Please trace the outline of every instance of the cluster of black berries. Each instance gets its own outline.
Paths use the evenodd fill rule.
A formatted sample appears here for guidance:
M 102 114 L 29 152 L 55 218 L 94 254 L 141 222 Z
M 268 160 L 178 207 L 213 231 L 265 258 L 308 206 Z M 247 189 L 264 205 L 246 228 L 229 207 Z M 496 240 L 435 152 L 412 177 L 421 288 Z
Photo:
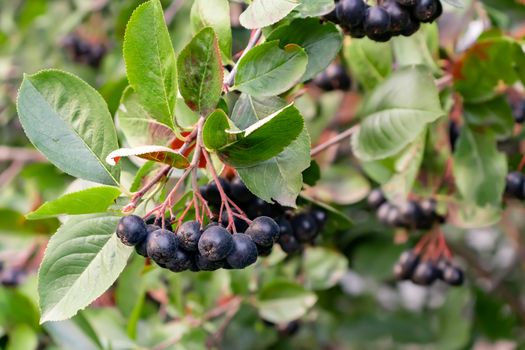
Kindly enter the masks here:
M 196 271 L 213 271 L 221 268 L 234 269 L 242 269 L 256 262 L 258 254 L 258 247 L 264 247 L 273 246 L 279 236 L 279 227 L 273 219 L 264 216 L 256 218 L 244 232 L 232 234 L 217 223 L 212 223 L 203 229 L 198 221 L 188 221 L 182 224 L 175 233 L 168 229 L 164 229 L 154 224 L 147 225 L 141 217 L 134 215 L 122 217 L 117 227 L 117 235 L 124 244 L 135 247 L 138 254 L 150 258 L 161 267 L 166 268 L 174 272 L 179 272 L 187 270 Z
M 236 177 L 230 182 L 224 178 L 220 178 L 221 186 L 226 194 L 232 199 L 249 218 L 255 221 L 257 218 L 262 216 L 269 217 L 276 221 L 280 229 L 280 233 L 277 241 L 284 252 L 291 254 L 301 251 L 304 245 L 308 243 L 313 243 L 318 236 L 327 221 L 327 212 L 319 208 L 313 208 L 300 212 L 296 212 L 291 208 L 284 207 L 278 204 L 268 203 L 252 194 L 240 178 Z M 213 182 L 205 186 L 201 187 L 200 192 L 210 205 L 216 209 L 220 207 L 221 200 L 219 191 L 215 183 Z M 246 227 L 246 222 L 239 218 L 235 218 L 235 224 L 237 232 L 243 232 Z M 259 256 L 266 256 L 270 254 L 272 250 L 271 246 L 259 247 Z M 227 226 L 227 217 L 224 211 L 223 216 L 220 221 L 223 226 Z
M 398 261 L 394 267 L 394 274 L 398 280 L 410 280 L 414 283 L 419 285 L 428 286 L 432 284 L 439 279 L 451 286 L 459 286 L 463 284 L 464 280 L 464 274 L 462 269 L 452 263 L 450 260 L 443 258 L 436 260 L 426 259 L 428 260 L 422 260 L 419 254 L 413 250 L 409 250 L 404 252 L 403 252 Z
M 313 80 L 313 82 L 316 86 L 325 91 L 342 90 L 346 90 L 350 89 L 351 85 L 351 80 L 344 67 L 340 64 L 332 64 L 325 70 L 317 75 Z
M 335 11 L 326 16 L 327 19 L 341 25 L 344 30 L 353 37 L 358 38 L 362 38 L 366 36 L 372 40 L 383 42 L 387 41 L 393 36 L 401 35 L 405 36 L 409 36 L 415 33 L 420 27 L 420 23 L 430 23 L 437 19 L 442 13 L 443 9 L 440 0 L 378 0 L 377 6 L 370 6 L 363 0 L 341 0 L 337 3 Z
M 368 202 L 369 206 L 377 211 L 377 217 L 380 222 L 388 226 L 412 229 L 419 229 L 423 230 L 432 228 L 435 223 L 443 223 L 445 218 L 437 213 L 436 208 L 437 204 L 434 199 L 425 199 L 420 202 L 412 200 L 408 201 L 400 206 L 394 204 L 389 202 L 384 195 L 381 189 L 375 189 L 368 195 Z
M 525 176 L 520 172 L 512 172 L 507 175 L 506 180 L 505 194 L 510 197 L 520 199 L 522 200 L 525 199 Z
M 63 47 L 67 50 L 73 61 L 82 64 L 88 65 L 94 68 L 99 68 L 102 61 L 107 51 L 106 45 L 102 43 L 97 43 L 91 42 L 75 34 L 72 34 L 63 39 Z

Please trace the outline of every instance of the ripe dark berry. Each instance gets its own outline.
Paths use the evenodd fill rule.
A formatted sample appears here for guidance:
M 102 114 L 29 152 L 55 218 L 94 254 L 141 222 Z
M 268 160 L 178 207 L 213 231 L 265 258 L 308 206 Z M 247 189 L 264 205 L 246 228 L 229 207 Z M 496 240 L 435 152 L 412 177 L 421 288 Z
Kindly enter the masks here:
M 510 196 L 516 198 L 523 199 L 524 197 L 523 189 L 525 186 L 525 177 L 522 173 L 518 172 L 510 172 L 506 177 L 506 182 L 505 193 Z
M 390 29 L 394 35 L 401 33 L 405 27 L 409 24 L 411 20 L 409 11 L 404 7 L 400 5 L 394 0 L 388 0 L 383 3 L 383 7 L 390 16 Z
M 525 100 L 520 100 L 519 102 L 515 103 L 512 107 L 513 115 L 515 122 L 521 124 L 525 122 Z
M 389 202 L 385 202 L 379 207 L 376 213 L 377 218 L 381 223 L 386 225 L 387 224 L 387 220 L 390 210 L 392 206 Z
M 293 231 L 296 238 L 299 242 L 310 242 L 317 236 L 318 232 L 318 227 L 316 222 L 314 218 L 309 214 L 305 213 L 301 213 L 292 218 L 291 222 Z
M 235 216 L 233 219 L 234 224 L 236 229 L 236 232 L 244 232 L 248 227 L 248 225 L 246 221 L 240 218 Z M 229 223 L 228 213 L 225 211 L 223 211 L 221 219 L 221 225 L 224 227 L 228 227 Z
M 414 6 L 417 2 L 417 0 L 396 0 L 397 3 L 403 6 L 407 7 Z
M 436 17 L 439 12 L 439 0 L 418 0 L 418 1 L 413 10 L 413 16 L 417 19 L 424 23 L 433 21 Z
M 381 39 L 381 40 L 389 34 L 390 26 L 391 21 L 390 16 L 386 10 L 377 6 L 373 6 L 367 9 L 365 17 L 364 26 L 365 33 L 372 39 Z
M 418 264 L 420 259 L 419 255 L 412 250 L 408 250 L 403 252 L 399 259 L 394 267 L 394 273 L 397 279 L 401 280 L 410 279 L 415 269 Z
M 412 35 L 417 32 L 420 28 L 421 26 L 420 22 L 412 17 L 410 17 L 410 19 L 406 24 L 401 30 L 400 34 L 407 37 Z
M 360 25 L 362 22 L 365 14 L 366 8 L 366 3 L 362 0 L 342 0 L 337 4 L 336 8 L 336 12 L 337 18 L 341 24 L 346 26 L 353 27 Z
M 442 279 L 447 283 L 452 286 L 459 286 L 463 284 L 464 280 L 464 276 L 463 271 L 459 268 L 455 266 L 449 265 L 444 269 Z
M 224 259 L 230 253 L 233 248 L 233 241 L 230 233 L 225 229 L 219 226 L 212 226 L 204 231 L 199 241 L 198 245 L 198 249 L 201 255 L 205 257 L 211 261 L 218 261 Z
M 216 205 L 221 203 L 221 199 L 220 192 L 214 180 L 207 185 L 203 188 L 201 188 L 201 193 L 206 200 L 212 205 Z M 223 178 L 219 178 L 219 181 L 224 191 L 228 196 L 231 194 L 229 182 Z
M 144 221 L 141 217 L 134 215 L 130 215 L 121 218 L 118 224 L 116 232 L 117 236 L 121 240 L 123 244 L 130 246 L 136 245 L 142 242 L 146 239 L 147 234 L 147 230 L 146 225 Z
M 318 226 L 319 231 L 320 230 L 328 220 L 328 215 L 326 211 L 319 208 L 314 208 L 311 212 L 311 214 L 314 218 Z
M 402 221 L 409 227 L 413 228 L 417 227 L 419 222 L 422 220 L 424 215 L 422 210 L 418 203 L 414 201 L 409 201 L 405 203 L 400 207 L 400 213 Z
M 202 271 L 214 271 L 219 269 L 223 267 L 224 265 L 224 260 L 212 261 L 207 258 L 206 257 L 199 254 L 195 256 L 195 263 L 198 269 Z
M 450 262 L 448 260 L 444 259 L 439 259 L 435 266 L 438 276 L 439 279 L 443 279 L 444 273 L 445 270 L 450 266 Z
M 178 241 L 174 233 L 170 231 L 163 229 L 159 229 L 151 232 L 147 241 L 147 255 L 154 261 L 161 266 L 164 267 L 176 253 L 178 246 Z
M 267 257 L 271 254 L 273 250 L 273 246 L 264 246 L 256 245 L 257 251 L 257 255 L 261 257 Z
M 193 220 L 195 221 L 189 221 L 182 224 L 179 228 L 177 235 L 179 239 L 179 243 L 182 248 L 188 251 L 198 251 L 198 243 L 201 236 L 201 231 L 200 222 Z
M 281 218 L 277 220 L 280 229 L 280 233 L 279 237 L 278 242 L 281 247 L 283 251 L 289 254 L 297 252 L 301 249 L 301 245 L 295 237 L 293 231 L 292 226 L 290 222 L 284 218 Z
M 400 227 L 404 225 L 400 210 L 397 206 L 393 205 L 391 205 L 386 217 L 386 223 L 388 226 L 395 227 Z
M 174 272 L 181 272 L 190 269 L 194 264 L 194 258 L 190 252 L 187 252 L 179 248 L 175 250 L 174 254 L 172 255 L 166 263 L 166 268 Z
M 367 201 L 369 206 L 374 209 L 378 209 L 380 206 L 386 202 L 386 199 L 382 190 L 378 188 L 373 190 L 372 190 L 368 196 Z
M 454 121 L 450 121 L 448 125 L 448 131 L 449 141 L 450 147 L 452 152 L 454 152 L 456 148 L 456 144 L 458 139 L 460 135 L 461 130 L 458 124 Z
M 435 267 L 430 261 L 425 261 L 418 264 L 414 271 L 412 277 L 411 275 L 411 280 L 416 284 L 426 286 L 430 285 L 437 279 L 438 275 L 437 271 Z
M 226 260 L 229 265 L 233 268 L 238 269 L 242 269 L 256 262 L 257 258 L 257 247 L 253 241 L 248 235 L 239 233 L 233 235 L 233 248 L 229 255 L 227 256 Z
M 145 240 L 135 246 L 135 249 L 138 254 L 144 257 L 147 257 L 147 243 L 149 236 L 152 232 L 157 230 L 161 228 L 160 227 L 156 225 L 147 225 L 147 232 L 148 234 Z
M 280 230 L 278 225 L 272 218 L 265 216 L 260 216 L 253 220 L 252 224 L 248 228 L 245 233 L 251 237 L 254 242 L 258 245 L 263 246 L 272 246 L 277 240 L 279 236 Z
M 245 203 L 252 201 L 256 198 L 256 196 L 252 194 L 240 178 L 235 178 L 231 181 L 230 186 L 231 195 L 236 202 Z
M 248 216 L 251 218 L 256 218 L 262 216 L 274 217 L 278 215 L 281 210 L 281 208 L 276 205 L 268 203 L 263 200 L 257 197 L 251 204 L 247 211 Z

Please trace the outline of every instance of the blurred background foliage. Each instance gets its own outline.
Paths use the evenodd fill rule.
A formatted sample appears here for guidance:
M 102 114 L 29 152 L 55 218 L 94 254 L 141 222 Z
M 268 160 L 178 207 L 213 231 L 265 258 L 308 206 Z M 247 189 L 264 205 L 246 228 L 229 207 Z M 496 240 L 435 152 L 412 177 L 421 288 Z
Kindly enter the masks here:
M 302 256 L 286 257 L 280 250 L 247 270 L 172 274 L 152 268 L 144 273 L 143 260 L 135 256 L 114 287 L 90 307 L 71 320 L 40 325 L 36 291 L 36 272 L 48 238 L 60 224 L 57 219 L 27 221 L 23 215 L 75 186 L 72 178 L 53 167 L 31 148 L 17 119 L 15 107 L 16 93 L 24 73 L 32 73 L 43 68 L 58 68 L 78 75 L 100 91 L 113 112 L 117 109 L 121 93 L 127 84 L 122 56 L 122 43 L 125 24 L 139 0 L 0 0 L 0 281 L 0 349 L 199 349 L 215 345 L 228 349 L 525 349 L 525 244 L 523 234 L 525 219 L 523 205 L 509 202 L 502 222 L 482 229 L 460 228 L 445 224 L 444 229 L 456 252 L 460 264 L 466 268 L 468 279 L 466 287 L 451 289 L 440 283 L 428 288 L 393 281 L 392 266 L 402 252 L 418 239 L 385 227 L 378 223 L 363 201 L 372 185 L 355 166 L 347 149 L 325 154 L 320 161 L 323 177 L 315 191 L 316 196 L 334 204 L 354 220 L 354 226 L 347 231 L 327 230 L 318 246 L 308 248 Z M 490 26 L 498 27 L 518 38 L 525 34 L 525 6 L 518 0 L 465 1 L 463 10 L 446 6 L 446 13 L 440 21 L 441 45 L 459 55 L 461 48 Z M 314 140 L 319 140 L 350 120 L 360 97 L 359 88 L 346 93 L 339 91 L 322 94 L 315 90 L 298 101 Z M 175 52 L 179 51 L 192 36 L 189 20 L 192 1 L 167 1 L 163 2 Z M 88 62 L 74 55 L 70 48 L 72 37 L 103 48 L 101 62 Z M 239 27 L 237 16 L 243 10 L 240 3 L 232 1 L 233 53 L 245 47 L 250 32 Z

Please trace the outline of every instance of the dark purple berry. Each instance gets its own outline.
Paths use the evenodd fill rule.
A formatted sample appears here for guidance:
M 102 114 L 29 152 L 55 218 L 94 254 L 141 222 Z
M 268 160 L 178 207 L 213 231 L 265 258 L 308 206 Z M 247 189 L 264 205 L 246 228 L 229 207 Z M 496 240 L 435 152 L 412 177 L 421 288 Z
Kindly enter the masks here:
M 342 0 L 337 4 L 336 8 L 336 12 L 337 18 L 341 24 L 346 26 L 353 27 L 357 26 L 362 23 L 365 14 L 366 8 L 366 3 L 362 0 Z
M 522 173 L 518 172 L 510 172 L 506 177 L 506 182 L 505 193 L 509 196 L 521 199 L 525 198 L 524 197 L 523 189 L 525 185 L 525 177 Z
M 368 196 L 367 201 L 369 206 L 373 209 L 377 209 L 383 204 L 387 201 L 382 190 L 378 188 L 373 190 L 372 190 Z
M 431 22 L 435 19 L 439 12 L 439 0 L 418 0 L 417 3 L 413 9 L 413 16 L 420 21 L 424 23 Z
M 176 252 L 178 248 L 178 241 L 174 233 L 170 231 L 163 229 L 158 229 L 149 234 L 146 250 L 147 250 L 147 255 L 155 262 L 162 267 L 166 266 L 172 257 Z
M 391 30 L 394 35 L 400 34 L 403 30 L 411 21 L 410 14 L 408 10 L 400 5 L 394 0 L 388 0 L 383 3 L 383 7 L 390 16 L 390 21 L 391 19 L 390 26 Z
M 185 250 L 189 251 L 193 251 L 193 252 L 198 250 L 198 243 L 201 236 L 201 231 L 200 222 L 193 220 L 195 221 L 188 221 L 182 224 L 179 228 L 177 235 L 179 239 L 179 243 L 181 247 Z
M 147 257 L 147 243 L 149 236 L 152 232 L 157 230 L 161 228 L 160 227 L 155 225 L 147 225 L 147 232 L 148 234 L 145 240 L 135 246 L 135 249 L 138 254 L 144 257 Z
M 207 258 L 206 257 L 199 254 L 198 253 L 195 257 L 195 263 L 198 270 L 203 271 L 214 271 L 219 269 L 223 267 L 224 265 L 224 260 L 212 261 Z
M 251 193 L 247 187 L 240 178 L 235 178 L 231 181 L 230 186 L 231 195 L 236 202 L 243 203 L 247 203 L 256 199 L 256 196 Z
M 299 242 L 310 242 L 317 236 L 318 232 L 318 226 L 313 216 L 307 213 L 302 213 L 293 217 L 291 221 L 293 231 L 296 238 Z
M 193 255 L 189 252 L 183 250 L 179 248 L 175 250 L 174 254 L 172 255 L 166 263 L 166 268 L 174 272 L 180 272 L 191 269 L 194 264 L 193 258 L 194 259 Z
M 459 286 L 463 284 L 464 282 L 464 276 L 463 271 L 459 268 L 455 266 L 449 265 L 444 269 L 442 279 L 448 284 L 452 286 Z
M 226 260 L 229 265 L 233 268 L 238 269 L 242 269 L 256 262 L 257 258 L 257 246 L 249 236 L 245 234 L 239 233 L 233 235 L 233 248 L 229 255 L 227 256 Z
M 378 6 L 373 6 L 368 8 L 366 12 L 364 24 L 364 29 L 367 36 L 375 40 L 375 39 L 379 38 L 381 39 L 389 34 L 390 28 L 390 16 L 386 10 Z
M 258 245 L 263 246 L 272 246 L 276 242 L 279 237 L 280 230 L 278 225 L 272 218 L 265 216 L 260 216 L 253 220 L 253 221 L 248 228 L 245 233 L 250 236 L 253 241 Z
M 217 261 L 225 259 L 228 254 L 230 253 L 233 248 L 233 241 L 230 233 L 225 229 L 219 226 L 212 226 L 204 231 L 202 234 L 198 244 L 198 249 L 201 255 L 212 261 Z
M 397 279 L 401 280 L 410 279 L 415 269 L 418 264 L 420 259 L 419 255 L 412 250 L 408 250 L 403 252 L 394 267 L 394 274 Z
M 142 242 L 146 239 L 147 235 L 147 230 L 146 225 L 144 221 L 141 217 L 134 215 L 130 215 L 121 218 L 119 222 L 117 227 L 116 234 L 123 244 L 130 246 L 134 246 Z
M 429 286 L 437 279 L 438 275 L 437 271 L 435 267 L 431 262 L 427 261 L 422 261 L 424 262 L 419 263 L 415 269 L 410 279 L 416 284 L 424 286 Z
M 257 251 L 257 255 L 261 257 L 267 257 L 271 254 L 273 250 L 273 246 L 264 246 L 256 245 Z

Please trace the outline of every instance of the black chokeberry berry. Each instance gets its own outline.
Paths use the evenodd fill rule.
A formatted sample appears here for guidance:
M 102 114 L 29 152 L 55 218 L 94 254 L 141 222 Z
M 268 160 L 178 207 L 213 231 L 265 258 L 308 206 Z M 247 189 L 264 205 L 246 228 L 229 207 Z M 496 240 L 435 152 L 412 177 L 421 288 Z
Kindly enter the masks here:
M 424 23 L 431 22 L 434 20 L 439 13 L 439 0 L 418 0 L 416 4 L 413 9 L 413 16 L 420 21 Z
M 387 225 L 388 223 L 388 217 L 392 206 L 393 205 L 388 202 L 384 202 L 384 203 L 380 205 L 376 213 L 377 219 L 383 224 Z
M 443 281 L 452 286 L 459 286 L 463 284 L 464 282 L 464 276 L 463 271 L 459 268 L 455 266 L 451 265 L 449 265 L 444 269 L 442 277 Z
M 385 41 L 389 39 L 391 35 L 390 32 L 390 27 L 391 21 L 389 13 L 384 9 L 378 6 L 372 6 L 366 10 L 364 25 L 364 30 L 368 37 L 374 40 L 383 40 L 388 37 Z
M 301 245 L 295 237 L 293 231 L 292 226 L 290 222 L 284 218 L 281 218 L 277 220 L 280 229 L 280 233 L 279 237 L 278 242 L 281 247 L 283 251 L 289 254 L 297 252 L 301 249 Z
M 311 214 L 314 218 L 317 224 L 319 230 L 325 225 L 328 219 L 328 215 L 326 211 L 322 209 L 318 208 L 315 208 L 311 210 Z
M 257 255 L 261 257 L 267 257 L 271 254 L 273 250 L 273 246 L 264 246 L 256 245 L 257 249 Z
M 175 255 L 178 248 L 178 242 L 177 238 L 173 232 L 163 229 L 158 229 L 149 234 L 149 237 L 147 241 L 147 247 L 146 245 L 147 254 L 150 258 L 160 266 L 165 267 L 172 257 Z
M 138 254 L 144 257 L 147 257 L 147 242 L 150 234 L 155 231 L 159 229 L 160 229 L 160 227 L 156 225 L 147 225 L 147 232 L 148 234 L 145 240 L 135 246 L 135 249 Z
M 195 220 L 193 221 L 188 221 L 182 224 L 179 228 L 177 235 L 179 239 L 179 243 L 182 248 L 188 251 L 198 251 L 198 243 L 201 236 L 201 230 L 200 223 Z
M 278 240 L 280 231 L 279 225 L 271 218 L 266 216 L 262 216 L 255 218 L 248 228 L 245 233 L 250 236 L 253 241 L 258 245 L 263 246 L 271 246 Z
M 230 188 L 231 194 L 233 198 L 236 202 L 243 203 L 248 203 L 251 201 L 255 200 L 256 196 L 250 192 L 246 185 L 244 183 L 241 179 L 237 177 L 232 180 L 230 184 Z
M 246 221 L 236 216 L 234 216 L 233 220 L 236 230 L 236 232 L 244 232 L 248 227 L 248 225 Z M 229 223 L 229 219 L 227 211 L 223 211 L 221 219 L 221 225 L 224 227 L 228 227 Z
M 403 252 L 394 267 L 394 274 L 397 279 L 401 280 L 410 279 L 415 269 L 418 265 L 420 258 L 418 254 L 412 250 L 408 250 Z
M 525 100 L 521 100 L 518 102 L 513 104 L 512 107 L 513 116 L 516 123 L 521 124 L 525 123 Z
M 257 258 L 257 246 L 249 236 L 245 234 L 238 233 L 233 235 L 233 248 L 229 255 L 227 256 L 226 261 L 232 268 L 238 269 L 242 269 L 256 262 Z
M 521 199 L 525 198 L 524 197 L 525 177 L 521 172 L 510 172 L 506 177 L 506 182 L 505 193 L 509 196 Z
M 179 248 L 175 250 L 174 254 L 166 261 L 166 268 L 174 272 L 181 272 L 192 268 L 195 263 L 193 262 L 194 257 L 191 253 Z
M 421 23 L 416 19 L 411 16 L 410 15 L 410 19 L 402 29 L 401 28 L 400 34 L 407 37 L 411 36 L 419 30 L 421 26 Z
M 400 212 L 401 218 L 404 224 L 410 228 L 414 228 L 418 227 L 418 223 L 422 220 L 424 215 L 422 210 L 418 202 L 409 200 L 400 207 Z
M 314 217 L 307 213 L 302 213 L 293 217 L 291 221 L 293 231 L 295 236 L 298 241 L 303 243 L 310 242 L 317 236 L 318 232 L 318 226 Z
M 142 218 L 136 215 L 130 215 L 121 218 L 118 224 L 116 232 L 117 236 L 121 240 L 123 244 L 130 246 L 134 246 L 144 241 L 147 235 L 147 231 L 146 224 Z
M 383 192 L 380 188 L 379 188 L 372 190 L 368 196 L 367 201 L 368 205 L 373 209 L 377 209 L 383 204 L 386 202 L 386 199 Z
M 419 263 L 412 274 L 411 279 L 415 284 L 426 286 L 430 285 L 437 279 L 438 275 L 437 271 L 434 265 L 429 261 L 424 261 Z
M 390 28 L 393 35 L 401 34 L 404 28 L 409 24 L 411 20 L 409 11 L 404 7 L 400 5 L 394 0 L 386 0 L 382 5 L 383 7 L 390 16 Z
M 363 20 L 367 6 L 363 0 L 342 0 L 337 4 L 336 8 L 336 12 L 337 18 L 340 24 L 351 27 L 357 26 L 361 24 Z
M 198 254 L 195 257 L 195 263 L 198 270 L 203 271 L 214 271 L 224 267 L 224 260 L 212 261 L 202 255 Z
M 221 197 L 220 192 L 217 185 L 214 180 L 207 185 L 203 188 L 201 188 L 201 193 L 208 202 L 213 205 L 217 205 L 221 203 Z M 219 182 L 226 195 L 230 196 L 231 192 L 230 189 L 230 184 L 227 180 L 223 178 L 219 178 Z
M 203 232 L 198 243 L 198 249 L 201 255 L 205 257 L 211 261 L 216 261 L 223 260 L 230 253 L 233 248 L 233 241 L 231 235 L 227 230 L 222 227 L 218 226 L 212 226 Z

